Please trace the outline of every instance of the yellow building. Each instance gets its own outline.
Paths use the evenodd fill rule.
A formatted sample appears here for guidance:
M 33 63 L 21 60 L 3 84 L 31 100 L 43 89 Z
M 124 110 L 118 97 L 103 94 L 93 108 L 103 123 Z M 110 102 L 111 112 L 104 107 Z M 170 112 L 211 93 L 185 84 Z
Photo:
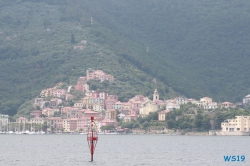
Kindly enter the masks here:
M 250 132 L 250 116 L 236 116 L 236 118 L 234 119 L 228 119 L 221 123 L 222 132 Z
M 116 120 L 117 115 L 117 111 L 114 109 L 110 109 L 112 110 L 106 110 L 105 113 L 105 119 Z
M 156 104 L 156 103 L 149 100 L 148 100 L 142 103 L 141 104 L 140 112 L 140 116 L 144 117 L 149 115 L 150 112 L 155 112 L 161 107 Z
M 166 111 L 162 111 L 158 112 L 158 121 L 165 121 L 166 119 L 167 113 L 169 113 L 169 110 L 164 110 Z

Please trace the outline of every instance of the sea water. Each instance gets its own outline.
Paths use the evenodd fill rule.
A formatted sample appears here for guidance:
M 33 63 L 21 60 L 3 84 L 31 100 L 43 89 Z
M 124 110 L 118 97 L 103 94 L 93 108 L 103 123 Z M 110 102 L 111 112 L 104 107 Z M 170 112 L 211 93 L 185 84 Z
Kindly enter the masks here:
M 250 165 L 250 137 L 246 136 L 180 136 L 158 135 L 99 135 L 99 139 L 97 143 L 94 155 L 94 161 L 90 163 L 90 153 L 86 137 L 86 135 L 0 135 L 0 166 L 73 166 L 77 165 L 86 166 L 90 165 L 111 166 L 139 166 L 143 165 L 162 166 L 168 165 L 175 166 L 183 165 L 192 166 L 198 165 L 210 166 L 214 165 L 218 166 L 229 165 Z M 224 160 L 224 156 L 229 155 L 244 155 L 245 159 L 243 162 L 239 161 L 233 162 Z

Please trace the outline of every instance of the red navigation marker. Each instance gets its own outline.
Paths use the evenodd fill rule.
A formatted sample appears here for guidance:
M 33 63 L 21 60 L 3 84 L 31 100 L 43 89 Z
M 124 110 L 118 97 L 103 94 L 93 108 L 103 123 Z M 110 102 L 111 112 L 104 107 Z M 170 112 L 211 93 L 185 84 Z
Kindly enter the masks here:
M 91 155 L 91 161 L 93 161 L 93 156 L 95 148 L 97 143 L 98 137 L 98 129 L 96 123 L 94 121 L 94 117 L 91 117 L 91 121 L 89 126 L 88 128 L 87 139 Z

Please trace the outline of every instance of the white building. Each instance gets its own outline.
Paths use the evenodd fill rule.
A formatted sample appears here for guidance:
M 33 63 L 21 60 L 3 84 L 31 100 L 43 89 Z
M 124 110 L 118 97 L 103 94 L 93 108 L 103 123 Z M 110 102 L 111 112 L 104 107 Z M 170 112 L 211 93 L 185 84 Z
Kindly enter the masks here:
M 243 98 L 243 105 L 249 105 L 250 103 L 250 94 L 246 96 Z
M 1 128 L 1 127 L 7 125 L 9 122 L 9 116 L 7 115 L 0 114 L 0 130 Z
M 185 97 L 177 97 L 176 99 L 175 97 L 176 104 L 181 105 L 182 104 L 186 104 L 187 102 L 187 98 Z

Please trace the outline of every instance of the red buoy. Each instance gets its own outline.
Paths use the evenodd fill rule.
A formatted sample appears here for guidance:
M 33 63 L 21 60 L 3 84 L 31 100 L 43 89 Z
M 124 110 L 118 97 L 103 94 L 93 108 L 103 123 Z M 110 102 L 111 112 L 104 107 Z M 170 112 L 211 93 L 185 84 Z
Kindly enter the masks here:
M 96 124 L 94 120 L 94 117 L 91 117 L 91 121 L 89 126 L 88 127 L 87 139 L 91 155 L 91 163 L 93 160 L 93 156 L 94 152 L 98 139 L 98 129 Z

